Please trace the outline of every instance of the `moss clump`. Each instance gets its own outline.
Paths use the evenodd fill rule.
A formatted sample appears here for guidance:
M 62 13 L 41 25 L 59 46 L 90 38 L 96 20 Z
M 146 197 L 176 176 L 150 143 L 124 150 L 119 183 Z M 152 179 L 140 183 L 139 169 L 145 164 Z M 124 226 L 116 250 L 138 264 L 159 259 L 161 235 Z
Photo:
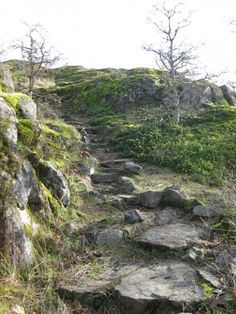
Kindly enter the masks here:
M 13 93 L 9 94 L 11 93 L 0 92 L 0 97 L 2 97 L 8 104 L 12 106 L 17 113 L 18 113 L 19 109 L 19 103 L 20 99 L 24 98 L 28 98 L 28 96 L 24 94 L 20 93 Z
M 38 131 L 33 123 L 28 119 L 19 119 L 19 122 L 17 126 L 18 130 L 18 135 L 20 143 L 28 147 L 33 148 L 37 144 L 38 136 L 39 136 Z

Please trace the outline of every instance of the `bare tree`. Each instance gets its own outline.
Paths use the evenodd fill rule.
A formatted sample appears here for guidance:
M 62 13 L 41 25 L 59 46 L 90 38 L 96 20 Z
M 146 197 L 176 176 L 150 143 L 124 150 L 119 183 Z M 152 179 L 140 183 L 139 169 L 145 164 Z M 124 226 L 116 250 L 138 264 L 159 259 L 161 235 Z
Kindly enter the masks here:
M 29 81 L 28 88 L 29 94 L 32 95 L 35 79 L 39 74 L 41 69 L 50 67 L 60 60 L 60 58 L 58 54 L 53 53 L 53 49 L 47 42 L 45 36 L 45 32 L 43 28 L 40 24 L 29 25 L 24 23 L 27 28 L 27 32 L 25 36 L 24 40 L 18 41 L 14 46 L 14 48 L 21 50 L 22 60 L 25 61 L 24 66 L 25 71 Z
M 180 94 L 178 90 L 178 79 L 182 78 L 193 72 L 194 68 L 194 61 L 196 57 L 194 53 L 197 47 L 191 45 L 187 45 L 183 37 L 184 33 L 184 29 L 190 26 L 190 18 L 191 14 L 184 18 L 182 17 L 180 9 L 183 6 L 180 3 L 169 9 L 164 2 L 155 6 L 154 7 L 154 18 L 149 18 L 149 20 L 154 26 L 161 38 L 158 49 L 152 46 L 154 45 L 144 46 L 144 50 L 154 53 L 158 67 L 168 72 L 170 80 L 169 81 L 170 87 L 168 101 L 173 108 L 173 121 L 178 125 L 180 118 Z

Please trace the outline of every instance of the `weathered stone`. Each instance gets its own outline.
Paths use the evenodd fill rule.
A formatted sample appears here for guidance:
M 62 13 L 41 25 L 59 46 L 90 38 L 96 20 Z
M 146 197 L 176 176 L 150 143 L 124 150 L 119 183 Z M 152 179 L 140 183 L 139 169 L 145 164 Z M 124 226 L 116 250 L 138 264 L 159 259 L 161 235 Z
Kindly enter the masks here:
M 110 280 L 106 278 L 104 279 L 98 280 L 86 277 L 86 278 L 81 277 L 78 281 L 77 283 L 74 279 L 74 281 L 67 284 L 61 284 L 57 291 L 61 297 L 65 298 L 74 299 L 79 299 L 83 305 L 83 303 L 88 304 L 88 298 L 96 299 L 104 295 L 104 290 L 109 287 L 110 281 Z M 83 298 L 85 297 L 86 299 Z
M 0 111 L 1 125 L 3 128 L 3 130 L 1 130 L 3 138 L 4 138 L 9 147 L 13 152 L 17 151 L 17 143 L 18 133 L 16 125 L 18 122 L 15 112 L 11 106 L 9 105 L 0 97 Z
M 202 269 L 198 269 L 197 272 L 207 281 L 214 287 L 219 289 L 222 288 L 222 285 L 219 280 L 216 276 Z
M 167 206 L 180 208 L 185 209 L 191 209 L 195 206 L 199 205 L 200 204 L 197 200 L 193 199 L 189 199 L 186 194 L 180 191 L 180 187 L 175 185 L 174 185 L 167 188 L 162 192 L 160 204 L 163 206 Z
M 114 229 L 108 229 L 110 230 L 105 230 L 99 233 L 97 237 L 96 242 L 99 246 L 100 245 L 116 246 L 122 243 L 124 236 L 123 231 Z
M 137 314 L 147 313 L 148 307 L 149 306 L 157 301 L 160 306 L 169 305 L 173 306 L 174 313 L 178 309 L 182 309 L 183 302 L 187 306 L 195 302 L 201 302 L 203 295 L 203 290 L 197 283 L 197 278 L 196 271 L 186 264 L 178 262 L 170 262 L 168 263 L 162 263 L 158 265 L 154 265 L 149 267 L 141 267 L 136 271 L 133 272 L 121 279 L 121 283 L 114 288 L 118 298 L 117 302 L 122 308 L 122 313 Z M 156 306 L 155 313 L 159 314 L 168 313 L 163 311 L 162 307 L 158 310 L 159 306 Z
M 36 123 L 37 119 L 37 107 L 33 100 L 31 98 L 27 97 L 23 97 L 19 99 L 19 104 L 20 112 L 22 117 L 30 120 L 31 122 Z
M 215 264 L 219 267 L 221 271 L 224 271 L 228 273 L 230 272 L 233 276 L 236 276 L 236 245 L 231 245 L 226 249 L 221 252 L 215 259 Z
M 25 231 L 25 222 L 22 218 L 22 210 L 13 207 L 6 209 L 5 214 L 6 218 L 5 219 L 5 233 L 6 245 L 8 253 L 11 259 L 14 259 L 14 262 L 23 266 L 31 265 L 34 261 L 33 246 L 31 241 Z
M 123 192 L 124 193 L 130 193 L 134 191 L 135 190 L 135 186 L 132 180 L 133 179 L 131 179 L 127 177 L 122 176 L 121 178 L 119 175 L 118 180 L 119 190 Z
M 138 204 L 138 197 L 135 195 L 130 195 L 120 194 L 116 197 L 119 197 L 121 199 L 121 203 L 122 203 L 124 207 L 127 206 L 133 206 Z
M 121 167 L 125 162 L 130 161 L 127 159 L 116 159 L 114 160 L 109 160 L 100 162 L 100 166 L 107 168 L 113 168 L 119 166 Z
M 189 262 L 193 262 L 196 263 L 204 261 L 205 257 L 205 254 L 203 249 L 196 247 L 192 247 L 192 248 L 188 250 L 186 254 L 183 257 L 182 255 L 182 260 Z
M 160 203 L 161 197 L 162 197 L 162 193 L 157 191 L 146 191 L 139 194 L 139 201 L 140 205 L 149 208 L 157 208 Z
M 199 205 L 194 207 L 193 212 L 194 215 L 200 217 L 204 217 L 208 218 L 213 217 L 220 216 L 224 215 L 224 213 L 220 206 L 217 204 L 213 204 L 215 205 Z
M 118 174 L 116 173 L 97 173 L 99 174 L 95 174 L 91 175 L 92 182 L 96 184 L 102 183 L 103 184 L 109 183 L 113 183 L 117 182 L 118 178 Z
M 142 167 L 139 165 L 138 165 L 131 161 L 129 161 L 125 162 L 125 163 L 121 169 L 122 172 L 128 174 L 135 174 L 139 175 L 142 171 Z
M 148 230 L 139 236 L 136 241 L 139 243 L 148 245 L 173 249 L 185 248 L 197 243 L 202 243 L 201 237 L 203 236 L 203 230 L 197 229 L 189 224 L 175 223 L 167 225 L 165 225 L 152 228 Z
M 21 170 L 17 173 L 16 178 L 13 182 L 13 194 L 15 199 L 16 199 L 18 206 L 21 210 L 24 210 L 27 204 L 29 204 L 30 208 L 33 209 L 39 210 L 43 208 L 43 201 L 40 194 L 40 191 L 37 184 L 34 176 L 34 172 L 30 162 L 26 161 L 23 162 Z
M 136 223 L 141 222 L 144 220 L 144 217 L 143 217 L 141 212 L 139 210 L 135 209 L 133 209 L 126 211 L 124 214 L 125 222 L 132 224 Z
M 70 193 L 69 184 L 67 179 L 60 169 L 57 169 L 52 163 L 43 161 L 38 159 L 34 154 L 30 154 L 29 157 L 32 164 L 36 171 L 38 176 L 42 182 L 47 188 L 51 190 L 54 195 L 62 202 L 64 206 L 69 206 L 70 202 Z
M 212 84 L 206 81 L 202 80 L 195 83 L 190 83 L 190 80 L 189 82 L 185 79 L 182 84 L 180 82 L 179 87 L 180 87 L 182 92 L 181 93 L 180 102 L 187 105 L 201 105 L 201 103 L 206 102 L 214 102 L 218 103 L 224 101 L 224 96 L 222 92 L 220 87 L 214 84 Z
M 155 219 L 155 223 L 158 225 L 162 225 L 167 224 L 174 221 L 178 218 L 176 211 L 172 209 L 165 209 L 158 213 Z

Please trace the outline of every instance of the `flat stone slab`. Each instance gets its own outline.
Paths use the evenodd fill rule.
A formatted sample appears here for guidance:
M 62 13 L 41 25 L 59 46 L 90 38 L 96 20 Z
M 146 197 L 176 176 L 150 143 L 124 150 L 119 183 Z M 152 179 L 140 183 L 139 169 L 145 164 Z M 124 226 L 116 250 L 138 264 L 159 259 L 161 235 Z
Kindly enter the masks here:
M 152 228 L 146 231 L 138 237 L 136 241 L 139 243 L 153 246 L 162 247 L 173 249 L 179 249 L 188 247 L 194 244 L 202 242 L 202 237 L 204 233 L 202 229 L 198 229 L 190 224 L 174 223 Z
M 168 262 L 157 265 L 153 265 L 149 267 L 142 267 L 126 276 L 122 278 L 120 284 L 114 288 L 118 296 L 118 302 L 125 311 L 121 313 L 138 314 L 146 313 L 147 307 L 154 302 L 171 305 L 173 304 L 173 307 L 182 309 L 183 302 L 186 305 L 196 302 L 200 302 L 203 297 L 203 289 L 197 285 L 197 275 L 195 270 L 185 263 L 179 262 Z M 156 313 L 164 313 L 158 311 L 158 307 Z
M 120 166 L 124 164 L 130 160 L 127 159 L 116 159 L 112 160 L 108 160 L 100 162 L 100 165 L 103 167 L 107 168 Z

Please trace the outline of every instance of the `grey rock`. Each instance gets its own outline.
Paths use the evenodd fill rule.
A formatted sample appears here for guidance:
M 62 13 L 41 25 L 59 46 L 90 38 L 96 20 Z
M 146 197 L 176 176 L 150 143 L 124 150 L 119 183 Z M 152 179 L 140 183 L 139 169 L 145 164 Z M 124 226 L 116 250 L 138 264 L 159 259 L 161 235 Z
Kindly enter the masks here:
M 163 247 L 171 249 L 175 249 L 186 248 L 195 244 L 202 242 L 202 237 L 204 233 L 202 229 L 198 229 L 188 224 L 176 223 L 172 223 L 174 224 L 165 225 L 152 228 L 146 231 L 138 237 L 136 241 L 139 243 L 159 247 Z
M 189 199 L 186 194 L 180 191 L 180 187 L 175 185 L 174 185 L 167 188 L 162 192 L 160 204 L 163 206 L 167 206 L 180 208 L 183 209 L 189 209 L 194 207 L 195 206 L 199 205 L 199 203 L 198 201 L 193 199 Z
M 97 173 L 99 174 L 95 174 L 91 175 L 92 182 L 96 184 L 102 183 L 103 184 L 109 183 L 113 183 L 117 182 L 118 178 L 118 174 L 116 173 Z
M 198 262 L 203 262 L 205 258 L 205 254 L 203 249 L 196 247 L 192 247 L 191 249 L 187 251 L 187 252 L 183 257 L 182 255 L 182 260 L 189 262 L 200 263 Z
M 108 287 L 110 283 L 110 279 L 103 279 L 99 280 L 90 278 L 85 278 L 81 277 L 78 281 L 74 280 L 75 281 L 64 284 L 61 284 L 57 291 L 60 296 L 64 298 L 75 299 L 79 299 L 83 305 L 83 303 L 87 304 L 88 298 L 92 299 L 96 299 L 100 296 L 104 295 L 104 290 Z M 83 299 L 85 296 L 87 300 Z
M 178 218 L 176 211 L 172 209 L 165 209 L 158 213 L 155 219 L 155 223 L 158 225 L 162 225 L 170 223 L 174 221 Z
M 124 207 L 129 206 L 133 206 L 138 204 L 138 197 L 135 195 L 130 195 L 120 194 L 117 196 L 121 201 L 121 203 Z
M 236 99 L 235 95 L 232 90 L 231 90 L 229 86 L 225 85 L 221 85 L 223 86 L 220 86 L 222 92 L 226 101 L 227 101 L 229 105 L 235 105 L 236 103 Z
M 98 235 L 98 228 L 95 227 L 91 225 L 86 225 L 88 226 L 85 226 L 83 230 L 86 237 L 89 242 L 95 242 Z
M 137 222 L 142 222 L 144 219 L 144 217 L 143 217 L 141 212 L 139 210 L 135 209 L 133 209 L 126 211 L 124 214 L 125 222 L 129 223 L 130 224 L 139 223 Z
M 37 107 L 33 100 L 31 98 L 27 97 L 22 97 L 24 98 L 20 98 L 19 103 L 20 112 L 22 117 L 28 119 L 35 124 L 37 120 Z
M 209 282 L 212 286 L 219 289 L 222 288 L 222 285 L 216 276 L 207 271 L 202 269 L 198 269 L 197 271 L 203 278 L 204 279 Z
M 18 133 L 16 125 L 18 122 L 14 109 L 9 105 L 0 97 L 0 117 L 4 120 L 2 121 L 1 122 L 1 126 L 4 130 L 1 130 L 3 138 L 4 138 L 7 144 L 12 151 L 17 151 L 17 145 Z
M 32 265 L 34 261 L 34 257 L 33 246 L 31 241 L 29 237 L 25 231 L 25 224 L 24 217 L 27 215 L 25 210 L 18 209 L 13 206 L 5 211 L 5 236 L 8 253 L 11 259 L 13 259 L 15 263 L 19 264 L 22 266 L 27 266 Z M 24 213 L 24 215 L 21 214 Z
M 133 163 L 135 162 L 129 161 L 127 162 L 125 162 L 125 163 L 121 169 L 122 172 L 128 174 L 137 174 L 137 175 L 141 174 L 142 170 L 142 167 L 140 165 Z
M 193 212 L 194 215 L 200 217 L 204 217 L 208 218 L 213 217 L 220 216 L 224 215 L 224 213 L 220 206 L 218 204 L 215 204 L 211 205 L 199 205 L 194 207 Z
M 60 169 L 56 168 L 52 163 L 43 161 L 38 159 L 35 155 L 31 154 L 29 157 L 32 164 L 35 169 L 38 176 L 42 182 L 47 188 L 51 190 L 54 195 L 61 201 L 63 205 L 67 207 L 70 203 L 70 193 L 69 184 L 67 179 Z
M 149 305 L 156 301 L 163 305 L 167 304 L 173 306 L 174 313 L 178 308 L 182 308 L 183 303 L 187 306 L 194 302 L 201 302 L 203 295 L 203 291 L 197 283 L 197 278 L 196 271 L 186 264 L 178 262 L 170 262 L 168 263 L 162 263 L 148 267 L 141 267 L 137 270 L 122 278 L 120 284 L 115 287 L 114 289 L 118 297 L 118 302 L 122 307 L 123 313 L 136 314 L 141 314 L 146 313 Z M 158 306 L 155 313 L 163 314 L 163 310 L 158 310 Z
M 160 203 L 161 197 L 162 197 L 162 193 L 157 191 L 146 191 L 139 194 L 139 201 L 140 205 L 149 208 L 157 208 Z
M 228 273 L 230 272 L 233 276 L 236 276 L 236 245 L 231 245 L 226 249 L 221 252 L 215 259 L 215 261 L 214 261 L 217 267 L 220 268 L 221 271 Z
M 16 178 L 13 182 L 13 194 L 15 199 L 16 199 L 18 206 L 23 211 L 28 203 L 31 209 L 39 210 L 43 208 L 43 201 L 40 194 L 40 191 L 35 179 L 35 175 L 33 169 L 29 161 L 24 161 L 22 165 L 22 167 L 18 173 L 17 172 Z
M 220 102 L 224 100 L 224 96 L 220 87 L 214 84 L 210 84 L 209 82 L 205 81 L 199 81 L 196 83 L 191 83 L 185 84 L 187 83 L 186 79 L 181 85 L 180 83 L 180 87 L 182 90 L 181 96 L 180 98 L 180 102 L 187 105 L 199 105 L 204 102 Z
M 135 186 L 132 180 L 133 179 L 131 179 L 127 177 L 121 176 L 123 177 L 119 176 L 118 179 L 119 190 L 124 193 L 130 193 L 134 191 L 135 190 Z
M 123 240 L 124 236 L 123 231 L 114 229 L 108 229 L 110 230 L 105 230 L 99 233 L 96 240 L 96 243 L 101 246 L 105 245 L 112 246 L 116 246 L 121 244 Z
M 134 271 L 138 269 L 138 265 L 129 265 L 121 267 L 117 270 L 111 269 L 107 271 L 96 274 L 96 278 L 91 278 L 90 274 L 82 276 L 79 274 L 76 268 L 75 271 L 71 270 L 67 277 L 63 278 L 63 281 L 59 285 L 58 293 L 64 298 L 77 299 L 83 304 L 88 305 L 88 299 L 93 302 L 93 300 L 97 300 L 100 296 L 104 298 L 104 291 L 109 290 L 120 277 L 125 276 Z

